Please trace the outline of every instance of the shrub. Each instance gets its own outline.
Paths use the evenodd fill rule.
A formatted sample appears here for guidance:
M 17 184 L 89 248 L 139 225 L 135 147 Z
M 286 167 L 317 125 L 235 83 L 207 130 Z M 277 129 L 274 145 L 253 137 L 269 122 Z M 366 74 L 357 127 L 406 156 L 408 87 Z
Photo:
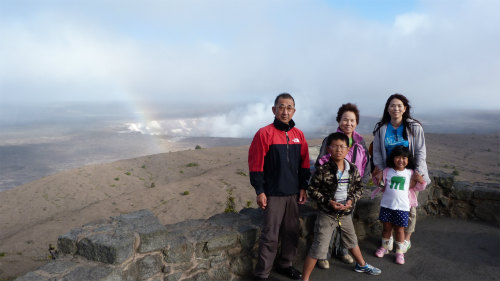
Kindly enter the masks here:
M 195 149 L 201 149 L 203 148 L 199 145 L 196 145 Z
M 232 195 L 232 190 L 229 190 L 226 202 L 226 207 L 224 211 L 226 213 L 237 213 L 235 209 L 235 199 Z
M 185 191 L 181 194 L 184 195 L 188 195 L 191 193 L 189 191 Z
M 459 171 L 456 169 L 454 169 L 452 173 L 452 175 L 457 176 L 459 175 Z
M 189 163 L 185 166 L 188 167 L 194 167 L 199 166 L 198 163 L 194 162 L 190 162 L 192 163 Z
M 131 172 L 127 172 L 124 174 L 130 176 L 131 174 Z
M 119 181 L 119 177 L 117 177 L 113 179 L 116 181 Z

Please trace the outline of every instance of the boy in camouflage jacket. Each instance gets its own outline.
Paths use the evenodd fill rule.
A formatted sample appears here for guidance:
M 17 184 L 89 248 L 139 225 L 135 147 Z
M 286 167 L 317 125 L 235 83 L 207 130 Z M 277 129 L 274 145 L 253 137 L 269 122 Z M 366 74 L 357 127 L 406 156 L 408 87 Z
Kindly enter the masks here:
M 303 270 L 303 280 L 308 280 L 311 273 L 318 259 L 326 259 L 332 234 L 337 225 L 341 224 L 341 236 L 344 247 L 350 251 L 356 261 L 354 271 L 368 273 L 374 275 L 380 274 L 381 270 L 372 266 L 365 262 L 363 258 L 357 242 L 357 238 L 350 214 L 355 203 L 361 197 L 363 188 L 360 175 L 355 165 L 344 159 L 348 152 L 348 137 L 342 133 L 332 133 L 327 137 L 328 151 L 331 157 L 327 162 L 320 166 L 311 179 L 308 189 L 309 196 L 313 199 L 317 201 L 319 211 L 315 222 L 314 233 L 314 240 L 304 263 Z

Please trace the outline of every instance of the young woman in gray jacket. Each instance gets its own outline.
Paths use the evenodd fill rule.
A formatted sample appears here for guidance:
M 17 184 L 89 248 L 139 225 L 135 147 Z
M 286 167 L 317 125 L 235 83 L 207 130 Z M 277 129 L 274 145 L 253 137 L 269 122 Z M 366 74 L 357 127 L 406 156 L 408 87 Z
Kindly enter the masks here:
M 402 145 L 408 147 L 414 158 L 416 166 L 416 173 L 421 174 L 428 185 L 431 181 L 428 172 L 426 161 L 426 149 L 424 132 L 421 123 L 410 115 L 411 107 L 407 98 L 403 95 L 397 93 L 390 96 L 386 102 L 382 118 L 375 126 L 373 133 L 374 137 L 373 144 L 373 159 L 374 169 L 372 173 L 372 177 L 375 183 L 379 183 L 382 177 L 382 172 L 386 166 L 386 159 L 394 147 Z M 415 229 L 416 219 L 416 210 L 413 206 L 410 210 L 409 222 L 408 226 L 405 230 L 405 253 L 411 246 L 410 238 Z

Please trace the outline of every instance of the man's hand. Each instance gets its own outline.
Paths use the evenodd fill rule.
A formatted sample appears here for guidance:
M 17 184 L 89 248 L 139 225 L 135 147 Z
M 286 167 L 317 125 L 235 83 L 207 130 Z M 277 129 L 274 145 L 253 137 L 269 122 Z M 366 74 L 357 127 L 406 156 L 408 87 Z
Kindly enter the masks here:
M 300 189 L 299 196 L 298 204 L 303 204 L 305 203 L 307 199 L 307 195 L 306 190 L 302 189 Z
M 265 194 L 266 193 L 259 193 L 261 194 L 257 195 L 256 202 L 257 200 L 257 204 L 260 208 L 265 209 L 267 205 L 267 198 Z

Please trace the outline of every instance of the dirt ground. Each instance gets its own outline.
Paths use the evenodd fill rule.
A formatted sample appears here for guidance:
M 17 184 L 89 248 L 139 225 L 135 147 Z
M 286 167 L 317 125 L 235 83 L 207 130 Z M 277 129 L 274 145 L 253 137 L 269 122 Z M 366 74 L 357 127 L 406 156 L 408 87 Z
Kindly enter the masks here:
M 91 221 L 147 208 L 153 211 L 164 225 L 190 219 L 206 218 L 224 211 L 229 196 L 234 197 L 237 211 L 245 207 L 256 207 L 254 189 L 250 186 L 247 160 L 248 146 L 222 147 L 181 151 L 154 155 L 83 167 L 58 173 L 0 193 L 0 280 L 8 280 L 32 270 L 47 262 L 49 244 L 56 244 L 58 236 Z M 469 253 L 456 250 L 461 244 L 472 245 L 483 241 L 484 235 L 475 231 L 479 227 L 472 223 L 441 218 L 428 230 L 424 231 L 424 223 L 419 224 L 420 229 L 415 237 L 438 237 L 437 242 L 455 241 L 455 256 L 450 256 L 438 245 L 430 249 L 425 248 L 430 242 L 416 240 L 415 250 L 408 257 L 409 263 L 400 269 L 387 259 L 374 262 L 394 269 L 394 274 L 405 279 L 432 279 L 444 276 L 425 274 L 426 267 L 453 267 L 458 272 L 481 272 L 477 269 L 490 264 L 492 258 L 498 268 L 498 228 L 490 229 L 491 245 L 476 245 L 492 252 L 480 263 L 473 260 Z M 499 135 L 460 135 L 426 134 L 427 146 L 427 160 L 429 168 L 457 174 L 456 179 L 473 182 L 489 182 L 500 183 L 499 154 Z M 438 255 L 449 257 L 432 264 L 426 263 L 426 257 L 436 250 Z M 376 243 L 364 240 L 367 257 L 371 255 Z M 311 147 L 320 145 L 321 139 L 309 140 Z M 414 271 L 406 271 L 414 261 L 419 261 Z M 372 140 L 367 135 L 367 144 Z M 485 272 L 494 271 L 485 267 Z M 418 267 L 422 262 L 425 267 Z

